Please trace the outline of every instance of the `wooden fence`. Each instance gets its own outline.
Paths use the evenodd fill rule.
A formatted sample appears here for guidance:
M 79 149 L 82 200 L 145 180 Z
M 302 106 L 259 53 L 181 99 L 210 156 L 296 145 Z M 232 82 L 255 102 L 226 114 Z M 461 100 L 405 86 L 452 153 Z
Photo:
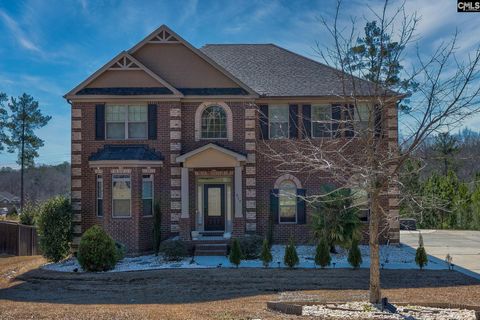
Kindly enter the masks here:
M 35 226 L 22 225 L 14 222 L 0 221 L 0 254 L 4 254 L 22 256 L 36 255 L 40 254 L 39 249 L 37 232 Z

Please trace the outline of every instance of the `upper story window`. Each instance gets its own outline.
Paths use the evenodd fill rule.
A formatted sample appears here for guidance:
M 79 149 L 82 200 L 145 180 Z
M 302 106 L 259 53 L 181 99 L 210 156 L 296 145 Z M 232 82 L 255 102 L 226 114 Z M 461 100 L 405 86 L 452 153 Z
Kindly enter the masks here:
M 297 187 L 295 183 L 291 180 L 285 180 L 280 183 L 279 189 L 279 223 L 297 223 Z
M 270 105 L 268 108 L 269 130 L 269 139 L 288 139 L 289 135 L 289 109 L 288 105 Z
M 311 112 L 311 127 L 312 137 L 332 137 L 332 119 L 333 121 L 332 112 L 332 108 L 330 104 L 322 104 L 320 105 L 312 105 Z
M 373 109 L 372 105 L 365 103 L 358 103 L 353 116 L 355 129 L 358 133 L 362 133 L 366 131 L 368 129 L 369 125 L 369 121 L 373 120 L 373 113 Z
M 208 107 L 203 110 L 201 117 L 201 139 L 227 139 L 227 115 L 225 111 L 221 106 L 214 105 Z
M 148 121 L 148 115 L 147 106 L 129 105 L 108 105 L 105 110 L 106 128 L 106 138 L 109 139 L 121 140 L 126 139 L 147 139 Z

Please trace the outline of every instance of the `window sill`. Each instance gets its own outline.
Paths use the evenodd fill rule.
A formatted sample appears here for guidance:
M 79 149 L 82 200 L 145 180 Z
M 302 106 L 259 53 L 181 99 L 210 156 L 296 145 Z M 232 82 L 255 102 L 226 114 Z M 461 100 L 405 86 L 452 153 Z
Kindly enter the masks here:
M 279 222 L 280 225 L 296 225 L 299 223 L 295 222 Z
M 128 216 L 116 216 L 112 215 L 112 218 L 115 219 L 128 219 L 132 218 L 132 215 Z

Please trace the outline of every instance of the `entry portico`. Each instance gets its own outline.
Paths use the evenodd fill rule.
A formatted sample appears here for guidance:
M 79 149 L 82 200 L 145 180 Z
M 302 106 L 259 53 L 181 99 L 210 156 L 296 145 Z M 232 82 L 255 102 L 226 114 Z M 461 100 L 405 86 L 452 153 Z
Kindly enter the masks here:
M 224 237 L 229 238 L 233 230 L 233 218 L 243 218 L 243 184 L 242 169 L 247 159 L 244 155 L 214 143 L 210 143 L 177 157 L 176 162 L 182 164 L 181 173 L 181 218 L 191 222 L 190 227 L 192 238 L 196 238 L 200 232 L 223 232 Z M 195 187 L 194 198 L 195 208 L 193 212 L 190 206 L 190 173 L 194 174 Z M 190 219 L 192 214 L 194 215 L 194 219 Z

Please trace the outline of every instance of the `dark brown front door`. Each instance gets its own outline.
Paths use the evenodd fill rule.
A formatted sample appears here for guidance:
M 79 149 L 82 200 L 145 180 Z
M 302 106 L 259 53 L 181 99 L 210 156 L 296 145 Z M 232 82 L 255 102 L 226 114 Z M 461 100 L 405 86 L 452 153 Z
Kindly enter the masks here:
M 225 228 L 225 186 L 222 184 L 204 184 L 204 207 L 205 227 L 205 231 L 223 231 Z

